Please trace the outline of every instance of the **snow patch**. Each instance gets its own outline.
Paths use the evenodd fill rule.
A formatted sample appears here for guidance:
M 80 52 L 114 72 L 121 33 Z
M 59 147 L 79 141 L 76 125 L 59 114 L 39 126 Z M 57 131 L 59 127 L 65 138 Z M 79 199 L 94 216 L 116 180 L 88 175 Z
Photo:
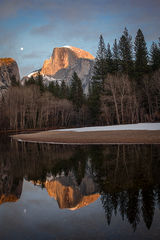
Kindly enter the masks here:
M 48 86 L 50 82 L 57 82 L 59 86 L 61 85 L 62 81 L 62 79 L 55 79 L 55 78 L 51 76 L 43 75 L 43 80 L 44 84 Z
M 38 73 L 38 71 L 34 71 L 36 72 L 33 72 L 26 76 L 30 78 L 31 76 L 37 73 Z
M 56 81 L 56 79 L 52 77 L 44 75 L 43 76 L 43 80 L 52 81 Z
M 99 131 L 107 131 L 124 130 L 160 130 L 160 123 L 140 123 L 136 124 L 128 124 L 120 125 L 104 126 L 91 127 L 77 128 L 66 129 L 52 130 L 53 131 L 67 131 L 82 132 Z
M 67 46 L 61 46 L 64 48 L 70 48 L 71 49 L 73 47 L 69 46 L 65 45 Z

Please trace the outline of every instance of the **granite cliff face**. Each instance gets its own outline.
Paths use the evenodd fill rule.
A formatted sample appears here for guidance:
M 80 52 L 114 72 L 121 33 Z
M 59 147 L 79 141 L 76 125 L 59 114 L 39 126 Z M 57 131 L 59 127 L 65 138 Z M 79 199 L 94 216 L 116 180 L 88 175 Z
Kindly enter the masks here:
M 2 84 L 7 87 L 10 86 L 13 80 L 13 79 L 18 82 L 20 81 L 20 78 L 18 66 L 15 60 L 11 58 L 0 58 L 0 82 L 1 86 Z
M 48 81 L 56 80 L 60 81 L 64 80 L 69 86 L 70 82 L 70 81 L 74 72 L 76 72 L 81 80 L 82 80 L 82 85 L 85 92 L 89 91 L 88 90 L 89 81 L 91 78 L 92 71 L 94 62 L 94 58 L 90 53 L 78 48 L 70 46 L 63 46 L 65 47 L 55 48 L 51 57 L 51 58 L 45 61 L 41 70 L 41 73 L 45 82 L 46 82 L 48 78 Z
M 6 90 L 10 85 L 11 87 L 12 81 L 16 81 L 19 82 L 20 80 L 20 78 L 18 66 L 15 60 L 11 58 L 0 58 L 0 93 L 1 93 Z
M 70 46 L 66 47 L 54 48 L 53 53 L 50 59 L 45 61 L 41 71 L 41 74 L 47 75 L 51 75 L 51 76 L 55 75 L 59 71 L 63 69 L 67 69 L 67 68 L 72 66 L 77 63 L 78 60 L 81 59 L 94 60 L 94 57 L 89 53 L 81 49 L 73 47 L 69 47 Z

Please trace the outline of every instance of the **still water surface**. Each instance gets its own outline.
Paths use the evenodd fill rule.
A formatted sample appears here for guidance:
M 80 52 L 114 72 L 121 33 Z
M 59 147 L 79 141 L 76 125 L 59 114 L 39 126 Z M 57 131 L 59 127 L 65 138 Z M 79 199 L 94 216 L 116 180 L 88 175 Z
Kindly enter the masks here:
M 102 239 L 112 240 L 139 239 L 160 239 L 160 145 L 133 145 L 79 146 L 20 143 L 6 138 L 0 139 L 0 239 L 6 240 L 15 239 L 31 240 L 36 239 L 42 240 L 67 239 Z

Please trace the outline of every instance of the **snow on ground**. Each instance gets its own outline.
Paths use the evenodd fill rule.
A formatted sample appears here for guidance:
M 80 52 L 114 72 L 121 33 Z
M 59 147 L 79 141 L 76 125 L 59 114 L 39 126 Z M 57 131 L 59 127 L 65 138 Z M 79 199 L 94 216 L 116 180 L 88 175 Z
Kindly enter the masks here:
M 51 130 L 54 131 L 67 131 L 82 132 L 99 131 L 106 131 L 123 130 L 160 130 L 160 123 L 139 123 L 137 124 L 128 124 L 120 125 L 104 126 L 91 127 L 77 128 L 65 129 L 55 130 Z

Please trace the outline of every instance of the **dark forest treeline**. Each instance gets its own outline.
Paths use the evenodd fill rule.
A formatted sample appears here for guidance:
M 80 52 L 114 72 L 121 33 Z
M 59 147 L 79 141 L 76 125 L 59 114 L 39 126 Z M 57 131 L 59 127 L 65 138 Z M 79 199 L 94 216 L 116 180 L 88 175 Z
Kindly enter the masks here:
M 24 129 L 33 128 L 56 127 L 64 127 L 113 124 L 130 123 L 147 122 L 160 121 L 160 39 L 158 43 L 153 42 L 150 51 L 148 51 L 143 33 L 139 28 L 134 43 L 134 45 L 126 27 L 119 41 L 116 38 L 112 48 L 108 42 L 107 48 L 101 34 L 99 43 L 92 76 L 90 83 L 88 95 L 84 95 L 81 81 L 75 72 L 73 75 L 69 86 L 67 86 L 63 80 L 60 86 L 57 82 L 50 82 L 48 86 L 44 85 L 42 76 L 39 73 L 36 78 L 32 77 L 26 82 L 24 86 L 18 86 L 14 80 L 12 86 L 2 98 L 0 102 L 0 129 Z
M 91 116 L 93 123 L 97 122 L 97 124 L 110 124 L 133 123 L 152 121 L 160 121 L 160 38 L 158 44 L 153 41 L 149 53 L 148 51 L 142 31 L 139 29 L 135 38 L 134 45 L 132 42 L 132 38 L 129 34 L 126 27 L 118 43 L 116 38 L 111 49 L 109 42 L 106 48 L 102 35 L 100 36 L 99 43 L 90 90 L 88 99 Z
M 64 127 L 76 125 L 84 125 L 86 121 L 86 115 L 85 97 L 84 97 L 80 79 L 78 77 L 76 73 L 74 74 L 72 83 L 70 88 L 66 86 L 63 81 L 60 87 L 57 83 L 50 83 L 48 87 L 45 86 L 43 82 L 42 77 L 40 74 L 35 79 L 32 77 L 26 82 L 24 86 L 17 86 L 15 85 L 9 88 L 7 92 L 3 97 L 1 101 L 0 108 L 0 129 L 29 129 L 55 127 Z M 75 99 L 75 94 L 77 94 L 81 97 L 76 97 Z

